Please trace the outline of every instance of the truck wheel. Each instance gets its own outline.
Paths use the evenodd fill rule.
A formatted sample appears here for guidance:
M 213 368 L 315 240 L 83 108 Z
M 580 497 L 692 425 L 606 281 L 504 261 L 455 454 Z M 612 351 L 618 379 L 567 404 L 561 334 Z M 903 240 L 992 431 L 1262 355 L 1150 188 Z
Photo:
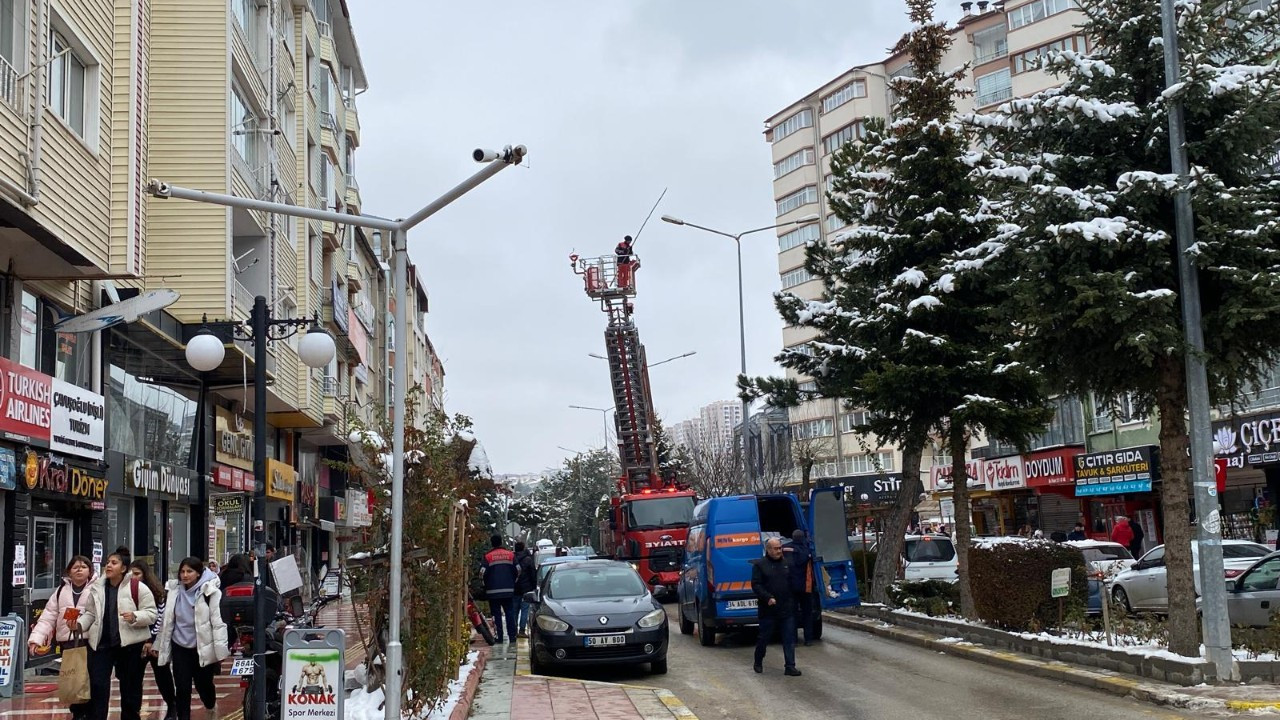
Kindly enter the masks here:
M 697 612 L 699 618 L 698 627 L 698 636 L 700 644 L 705 647 L 714 646 L 716 641 L 716 634 L 714 629 L 710 626 L 707 616 L 703 614 L 699 606 Z
M 683 603 L 678 603 L 679 619 L 679 627 L 682 635 L 690 635 L 694 633 L 695 623 L 686 617 Z

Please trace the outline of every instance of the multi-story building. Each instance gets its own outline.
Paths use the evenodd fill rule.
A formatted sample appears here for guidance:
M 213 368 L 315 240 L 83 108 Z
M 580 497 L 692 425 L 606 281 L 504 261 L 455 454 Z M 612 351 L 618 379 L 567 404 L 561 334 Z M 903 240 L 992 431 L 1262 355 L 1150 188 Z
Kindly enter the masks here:
M 726 401 L 713 402 L 701 408 L 698 417 L 681 421 L 671 425 L 669 431 L 672 443 L 688 447 L 729 448 L 733 446 L 735 430 L 742 422 L 742 408 L 740 402 Z
M 772 147 L 777 220 L 782 223 L 816 215 L 818 221 L 779 229 L 779 271 L 782 289 L 810 299 L 818 299 L 822 285 L 804 269 L 804 247 L 809 243 L 827 243 L 844 229 L 844 222 L 831 211 L 826 195 L 831 183 L 831 154 L 843 144 L 861 139 L 868 118 L 890 118 L 895 102 L 889 79 L 913 73 L 907 56 L 898 54 L 848 69 L 767 119 L 765 137 Z M 1054 85 L 1053 77 L 1031 66 L 1032 60 L 1054 48 L 1084 48 L 1076 26 L 1082 19 L 1072 0 L 1033 0 L 991 4 L 980 2 L 975 13 L 970 2 L 963 3 L 966 15 L 952 28 L 952 47 L 940 64 L 945 68 L 965 66 L 976 92 L 957 107 L 958 112 L 988 109 L 1015 96 L 1025 96 Z M 893 444 L 854 432 L 865 410 L 847 409 L 836 399 L 815 400 L 789 411 L 794 436 L 804 447 L 826 456 L 812 468 L 814 477 L 825 478 L 882 471 L 892 473 L 901 466 L 901 451 Z M 802 349 L 815 335 L 810 329 L 790 326 L 783 329 L 783 347 Z M 804 385 L 812 382 L 787 371 Z

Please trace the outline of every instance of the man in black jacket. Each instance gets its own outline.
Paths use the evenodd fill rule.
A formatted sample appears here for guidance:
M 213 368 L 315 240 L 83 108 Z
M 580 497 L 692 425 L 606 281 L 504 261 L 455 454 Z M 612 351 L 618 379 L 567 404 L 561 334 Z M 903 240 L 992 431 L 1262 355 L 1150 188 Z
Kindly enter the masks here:
M 530 604 L 524 600 L 525 593 L 536 590 L 536 569 L 533 555 L 526 548 L 524 542 L 516 542 L 515 547 L 515 560 L 517 575 L 515 587 L 516 601 L 519 608 L 517 623 L 518 637 L 527 637 L 527 626 Z
M 765 556 L 752 562 L 752 589 L 757 598 L 759 623 L 759 633 L 755 651 L 753 668 L 758 674 L 763 672 L 762 663 L 768 643 L 776 629 L 781 629 L 785 668 L 784 675 L 800 677 L 801 673 L 795 666 L 795 605 L 790 583 L 790 563 L 784 555 L 780 538 L 770 538 L 766 543 Z

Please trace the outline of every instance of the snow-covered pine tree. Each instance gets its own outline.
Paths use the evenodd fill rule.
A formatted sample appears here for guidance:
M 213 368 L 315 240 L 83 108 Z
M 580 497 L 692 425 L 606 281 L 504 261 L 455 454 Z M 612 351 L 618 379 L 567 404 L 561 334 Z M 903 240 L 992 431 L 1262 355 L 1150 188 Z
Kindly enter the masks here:
M 1023 358 L 1043 368 L 1048 379 L 1065 391 L 1107 398 L 1133 392 L 1142 406 L 1159 409 L 1162 493 L 1170 607 L 1170 649 L 1182 655 L 1199 655 L 1190 547 L 1188 462 L 1187 398 L 1172 194 L 1177 182 L 1171 170 L 1159 3 L 1148 0 L 1077 0 L 1087 18 L 1081 30 L 1089 42 L 1089 53 L 1062 52 L 1050 55 L 1048 66 L 1064 82 L 1059 88 L 1009 102 L 992 115 L 972 118 L 973 123 L 988 130 L 998 157 L 977 167 L 1003 218 L 999 231 L 969 250 L 956 275 L 998 265 L 1017 291 L 1007 319 L 1019 330 Z M 1173 90 L 1184 98 L 1197 240 L 1193 250 L 1199 266 L 1209 378 L 1217 400 L 1226 400 L 1277 359 L 1280 346 L 1280 240 L 1276 218 L 1280 189 L 1274 165 L 1280 138 L 1280 71 L 1276 63 L 1280 18 L 1274 7 L 1247 12 L 1247 0 L 1197 0 L 1178 3 L 1183 82 Z
M 956 120 L 956 101 L 968 91 L 960 87 L 965 71 L 939 69 L 951 41 L 949 28 L 933 19 L 934 0 L 907 0 L 914 29 L 901 40 L 896 51 L 909 53 L 915 78 L 896 78 L 891 86 L 898 99 L 892 123 L 869 121 L 865 138 L 840 149 L 833 159 L 832 208 L 853 227 L 829 246 L 809 246 L 805 268 L 824 283 L 824 300 L 810 301 L 782 292 L 776 302 L 786 322 L 818 332 L 806 351 L 791 349 L 778 358 L 782 364 L 814 379 L 819 396 L 843 398 L 852 406 L 870 409 L 874 418 L 861 430 L 901 443 L 904 455 L 900 498 L 884 529 L 885 548 L 878 554 L 871 597 L 878 601 L 895 578 L 904 530 L 922 489 L 921 458 L 930 432 L 961 439 L 951 447 L 959 469 L 954 491 L 957 518 L 969 518 L 967 484 L 963 479 L 968 433 L 979 430 L 1018 444 L 1041 430 L 1050 417 L 1039 390 L 1038 376 L 1026 366 L 1008 361 L 1008 326 L 993 321 L 993 309 L 1002 299 L 1002 287 L 973 272 L 962 279 L 946 269 L 958 252 L 978 245 L 995 231 L 994 221 L 985 212 L 971 172 L 971 130 Z M 970 523 L 957 522 L 962 612 L 972 617 L 973 603 L 966 576 Z M 788 382 L 757 383 L 785 403 L 796 399 Z

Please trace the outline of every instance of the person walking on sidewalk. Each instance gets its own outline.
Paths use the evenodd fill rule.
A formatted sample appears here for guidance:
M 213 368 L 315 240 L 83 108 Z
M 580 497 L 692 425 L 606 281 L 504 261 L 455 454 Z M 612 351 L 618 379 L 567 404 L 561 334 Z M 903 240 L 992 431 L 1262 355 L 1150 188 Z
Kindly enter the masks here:
M 790 583 L 790 565 L 783 551 L 780 539 L 775 537 L 766 541 L 765 556 L 752 561 L 752 589 L 757 599 L 759 630 L 754 656 L 753 670 L 757 673 L 763 673 L 762 662 L 766 653 L 767 646 L 775 630 L 780 630 L 784 656 L 785 676 L 801 676 L 795 664 L 795 604 Z
M 1127 548 L 1132 547 L 1134 536 L 1134 532 L 1127 517 L 1123 516 L 1118 516 L 1111 534 L 1111 540 Z
M 518 637 L 527 637 L 527 626 L 530 604 L 524 600 L 525 593 L 530 592 L 536 589 L 536 570 L 533 555 L 528 551 L 523 542 L 516 542 L 515 547 L 515 561 L 517 573 L 515 588 L 515 602 L 519 609 L 517 621 Z
M 789 565 L 789 577 L 790 589 L 795 600 L 796 612 L 796 635 L 803 628 L 803 646 L 810 646 L 813 639 L 814 609 L 812 558 L 808 545 L 806 532 L 800 528 L 792 532 L 792 544 L 786 548 Z
M 146 662 L 142 654 L 143 646 L 150 638 L 150 629 L 157 616 L 155 596 L 145 584 L 127 575 L 125 562 L 118 552 L 108 556 L 101 578 L 88 585 L 88 600 L 77 621 L 78 629 L 86 634 L 89 648 L 87 663 L 90 687 L 90 720 L 107 720 L 111 698 L 111 678 L 113 671 L 119 683 L 120 720 L 139 720 L 143 696 L 143 678 Z
M 219 578 L 196 557 L 188 557 L 181 562 L 177 580 L 169 582 L 166 589 L 169 597 L 161 630 L 156 639 L 159 664 L 171 665 L 175 686 L 178 720 L 190 720 L 193 683 L 206 710 L 206 718 L 218 720 L 214 676 L 220 662 L 230 656 L 226 627 L 220 608 L 221 592 Z
M 86 556 L 75 555 L 66 566 L 64 581 L 48 600 L 29 636 L 28 649 L 29 657 L 37 657 L 48 653 L 54 643 L 64 649 L 83 646 L 87 642 L 81 638 L 73 638 L 73 631 L 79 631 L 75 624 L 78 614 L 83 611 L 89 596 L 85 591 L 93 580 L 90 562 Z M 85 720 L 89 715 L 90 703 L 76 703 L 69 707 L 73 720 Z
M 513 643 L 517 636 L 514 596 L 517 572 L 512 551 L 505 549 L 501 535 L 494 535 L 490 537 L 491 548 L 483 557 L 481 573 L 492 616 L 494 620 L 496 640 L 499 644 L 505 642 L 503 633 L 504 613 L 507 635 Z
M 152 591 L 157 603 L 157 618 L 150 631 L 151 639 L 143 645 L 143 653 L 145 660 L 150 666 L 160 693 L 166 704 L 166 710 L 162 720 L 173 720 L 176 716 L 176 703 L 173 677 L 169 667 L 158 663 L 158 652 L 153 645 L 162 627 L 167 594 L 162 583 L 148 564 L 140 559 L 130 563 L 129 568 L 131 576 L 144 584 Z

